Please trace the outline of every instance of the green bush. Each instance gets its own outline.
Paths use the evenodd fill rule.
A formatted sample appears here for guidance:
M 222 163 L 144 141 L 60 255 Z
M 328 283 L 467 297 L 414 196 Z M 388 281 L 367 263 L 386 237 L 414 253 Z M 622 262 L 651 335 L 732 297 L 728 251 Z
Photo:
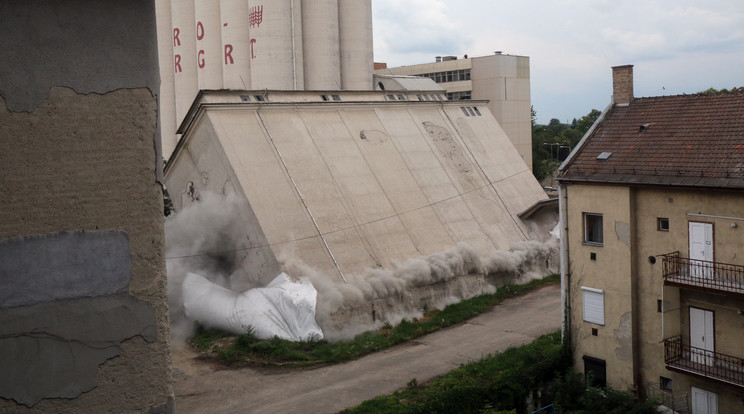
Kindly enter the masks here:
M 511 348 L 499 354 L 488 356 L 477 362 L 462 366 L 424 386 L 408 387 L 389 396 L 379 397 L 345 412 L 350 414 L 361 413 L 461 413 L 526 413 L 526 401 L 528 395 L 542 386 L 551 382 L 557 373 L 566 370 L 570 362 L 565 357 L 560 339 L 560 332 L 541 336 L 531 343 L 518 348 Z

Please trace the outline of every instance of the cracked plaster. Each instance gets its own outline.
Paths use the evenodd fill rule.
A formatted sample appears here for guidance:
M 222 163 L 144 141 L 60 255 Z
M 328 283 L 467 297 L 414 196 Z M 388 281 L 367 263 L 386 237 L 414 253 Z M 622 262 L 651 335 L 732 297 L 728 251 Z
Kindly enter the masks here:
M 154 342 L 158 336 L 154 310 L 149 303 L 127 295 L 117 295 L 106 297 L 44 304 L 33 307 L 20 307 L 0 313 L 0 364 L 3 368 L 3 374 L 0 378 L 0 397 L 10 399 L 30 407 L 45 398 L 73 398 L 96 387 L 98 366 L 108 360 L 121 354 L 120 343 L 139 335 L 148 342 Z

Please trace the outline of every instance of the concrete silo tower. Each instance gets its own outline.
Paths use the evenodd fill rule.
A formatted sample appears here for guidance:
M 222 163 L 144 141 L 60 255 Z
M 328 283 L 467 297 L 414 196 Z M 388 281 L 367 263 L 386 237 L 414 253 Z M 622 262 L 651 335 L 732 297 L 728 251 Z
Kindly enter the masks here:
M 340 62 L 342 89 L 347 90 L 364 90 L 373 89 L 373 34 L 371 0 L 338 0 L 339 29 L 340 33 Z
M 162 86 L 161 130 L 165 158 L 169 156 L 177 142 L 175 131 L 189 109 L 199 90 L 211 89 L 278 90 L 372 90 L 373 69 L 371 0 L 157 0 L 158 30 Z

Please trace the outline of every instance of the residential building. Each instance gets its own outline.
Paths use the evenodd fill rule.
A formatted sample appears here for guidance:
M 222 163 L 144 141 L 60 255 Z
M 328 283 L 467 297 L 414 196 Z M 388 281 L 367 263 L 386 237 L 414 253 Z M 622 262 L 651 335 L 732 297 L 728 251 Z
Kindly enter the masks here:
M 659 399 L 666 407 L 691 414 L 744 413 L 744 229 L 744 95 L 743 91 L 643 98 L 633 97 L 633 66 L 613 67 L 613 100 L 559 170 L 562 229 L 562 270 L 568 340 L 573 351 L 575 368 L 597 383 Z
M 496 119 L 507 134 L 526 164 L 532 168 L 532 136 L 529 57 L 503 54 L 497 51 L 494 55 L 460 59 L 455 56 L 437 57 L 435 62 L 398 67 L 390 67 L 376 70 L 375 74 L 388 75 L 403 75 L 428 77 L 441 85 L 446 91 L 447 98 L 451 100 L 473 99 L 489 101 L 488 107 Z

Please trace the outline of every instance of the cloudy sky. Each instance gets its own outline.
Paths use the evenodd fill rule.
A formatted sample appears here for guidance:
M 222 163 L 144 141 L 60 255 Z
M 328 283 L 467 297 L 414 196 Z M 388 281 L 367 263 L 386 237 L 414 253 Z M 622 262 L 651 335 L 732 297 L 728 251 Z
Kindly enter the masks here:
M 373 0 L 375 61 L 397 66 L 429 62 L 439 55 L 478 56 L 499 52 L 530 57 L 532 103 L 541 124 L 557 118 L 564 122 L 583 116 L 593 109 L 603 110 L 609 103 L 611 95 L 611 66 L 634 64 L 635 96 L 654 96 L 698 92 L 712 87 L 717 89 L 744 86 L 744 0 L 394 0 Z

